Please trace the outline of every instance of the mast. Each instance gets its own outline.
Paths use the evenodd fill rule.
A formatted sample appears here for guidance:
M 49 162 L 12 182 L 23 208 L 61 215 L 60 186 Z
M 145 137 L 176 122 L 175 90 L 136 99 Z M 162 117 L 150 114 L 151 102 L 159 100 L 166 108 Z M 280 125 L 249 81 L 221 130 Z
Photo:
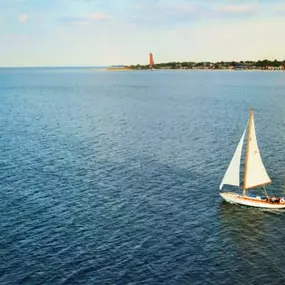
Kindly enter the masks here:
M 250 113 L 249 124 L 248 137 L 248 141 L 246 153 L 246 160 L 245 164 L 244 179 L 243 194 L 245 197 L 246 193 L 246 185 L 248 169 L 248 167 L 249 152 L 251 137 L 252 127 L 252 123 L 254 111 L 253 108 L 251 108 Z

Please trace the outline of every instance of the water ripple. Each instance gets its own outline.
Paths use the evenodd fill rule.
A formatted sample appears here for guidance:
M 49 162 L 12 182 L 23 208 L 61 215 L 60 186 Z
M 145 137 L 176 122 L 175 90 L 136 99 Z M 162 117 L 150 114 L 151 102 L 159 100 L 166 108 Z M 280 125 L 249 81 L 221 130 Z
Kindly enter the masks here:
M 285 279 L 285 267 L 282 262 L 285 252 L 283 228 L 284 211 L 272 211 L 239 207 L 222 202 L 217 192 L 218 186 L 246 122 L 249 108 L 254 106 L 256 110 L 257 132 L 260 138 L 260 145 L 268 171 L 273 180 L 271 191 L 280 193 L 284 187 L 283 143 L 284 139 L 284 83 L 280 73 L 158 72 L 154 73 L 142 72 L 123 74 L 68 70 L 61 71 L 0 71 L 1 120 L 0 137 L 1 229 L 0 238 L 0 284 L 180 284 L 282 284 Z

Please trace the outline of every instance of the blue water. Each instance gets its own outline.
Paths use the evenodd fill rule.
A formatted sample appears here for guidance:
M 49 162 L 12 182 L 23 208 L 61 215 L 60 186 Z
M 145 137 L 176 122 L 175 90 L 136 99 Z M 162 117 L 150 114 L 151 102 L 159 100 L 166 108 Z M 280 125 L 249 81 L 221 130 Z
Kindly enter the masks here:
M 109 72 L 86 69 L 0 69 L 0 239 L 0 284 L 52 284 L 220 284 L 285 284 L 285 233 L 284 229 L 285 213 L 231 205 L 223 202 L 218 194 L 218 187 L 247 122 L 250 108 L 255 107 L 256 130 L 264 163 L 273 182 L 268 192 L 280 194 L 284 191 L 285 175 L 285 72 L 205 72 L 201 71 Z

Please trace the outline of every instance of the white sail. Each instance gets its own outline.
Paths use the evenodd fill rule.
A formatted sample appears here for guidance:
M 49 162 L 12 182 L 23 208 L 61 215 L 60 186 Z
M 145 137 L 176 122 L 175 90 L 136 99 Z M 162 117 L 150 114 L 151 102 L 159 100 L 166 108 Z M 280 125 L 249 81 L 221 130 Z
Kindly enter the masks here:
M 244 140 L 245 134 L 247 129 L 247 125 L 246 127 L 241 138 L 234 154 L 226 172 L 220 185 L 219 189 L 221 190 L 224 184 L 236 186 L 240 186 L 240 168 L 241 156 Z
M 245 179 L 244 184 L 245 182 L 244 188 L 247 189 L 259 186 L 262 186 L 267 184 L 271 182 L 271 179 L 270 179 L 264 166 L 262 160 L 259 150 L 257 142 L 256 134 L 255 130 L 254 117 L 253 113 L 252 113 L 249 130 L 248 141 L 247 159 L 246 168 Z

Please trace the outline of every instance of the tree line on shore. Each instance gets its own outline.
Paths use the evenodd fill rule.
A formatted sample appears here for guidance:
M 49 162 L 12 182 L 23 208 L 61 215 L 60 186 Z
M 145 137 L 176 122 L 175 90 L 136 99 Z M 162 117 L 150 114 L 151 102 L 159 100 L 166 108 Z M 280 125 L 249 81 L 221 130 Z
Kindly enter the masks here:
M 276 60 L 272 61 L 265 59 L 266 60 L 252 61 L 233 61 L 227 62 L 223 61 L 219 62 L 176 62 L 158 63 L 153 66 L 156 69 L 285 69 L 285 61 L 280 61 Z M 149 69 L 149 65 L 142 65 L 138 64 L 129 66 L 129 68 L 134 69 Z

